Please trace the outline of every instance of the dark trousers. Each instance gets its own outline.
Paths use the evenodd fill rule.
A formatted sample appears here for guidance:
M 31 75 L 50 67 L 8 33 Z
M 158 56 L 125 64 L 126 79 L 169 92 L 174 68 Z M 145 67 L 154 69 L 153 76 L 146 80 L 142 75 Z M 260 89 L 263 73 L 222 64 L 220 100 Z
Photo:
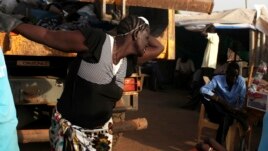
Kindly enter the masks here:
M 157 62 L 151 62 L 149 63 L 143 64 L 142 69 L 142 73 L 145 73 L 150 75 L 149 80 L 149 86 L 151 90 L 157 90 L 162 88 L 162 84 L 164 80 L 164 79 L 160 70 L 159 66 Z
M 228 111 L 221 106 L 220 104 L 216 103 L 213 101 L 208 101 L 203 97 L 202 96 L 201 102 L 204 104 L 207 115 L 207 116 L 211 122 L 213 122 L 219 124 L 219 128 L 218 128 L 216 137 L 216 141 L 223 145 L 230 126 L 233 122 L 235 118 L 241 124 L 245 131 L 248 127 L 247 121 L 245 116 Z
M 176 72 L 174 76 L 174 83 L 176 88 L 189 89 L 190 89 L 191 85 L 192 75 L 192 73 L 188 73 Z

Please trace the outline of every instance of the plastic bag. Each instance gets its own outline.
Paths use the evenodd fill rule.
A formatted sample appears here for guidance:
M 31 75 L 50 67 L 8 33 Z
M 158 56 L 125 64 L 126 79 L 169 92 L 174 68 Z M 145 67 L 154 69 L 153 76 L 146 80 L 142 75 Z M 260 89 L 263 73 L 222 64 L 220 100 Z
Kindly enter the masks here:
M 254 93 L 260 89 L 259 87 L 258 87 L 260 83 L 263 78 L 264 74 L 268 73 L 267 72 L 267 63 L 263 61 L 262 60 L 258 67 L 253 79 L 252 83 L 249 88 L 248 91 L 249 89 L 249 93 Z

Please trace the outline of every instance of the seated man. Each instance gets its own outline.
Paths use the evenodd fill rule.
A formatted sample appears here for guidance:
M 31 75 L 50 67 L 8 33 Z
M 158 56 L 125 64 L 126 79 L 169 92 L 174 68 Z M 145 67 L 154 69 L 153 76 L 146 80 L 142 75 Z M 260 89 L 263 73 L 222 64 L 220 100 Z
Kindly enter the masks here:
M 219 129 L 218 127 L 216 139 L 219 143 L 223 144 L 229 128 L 233 121 L 233 119 L 236 119 L 242 124 L 243 128 L 247 129 L 247 125 L 244 119 L 245 118 L 244 114 L 240 114 L 243 106 L 246 94 L 246 85 L 243 77 L 239 75 L 239 66 L 236 62 L 232 62 L 228 64 L 228 66 L 225 75 L 217 75 L 213 77 L 211 81 L 200 89 L 201 93 L 204 97 L 201 100 L 205 107 L 207 115 L 211 122 L 219 123 Z
M 148 74 L 150 77 L 148 83 L 149 81 L 149 88 L 154 91 L 155 91 L 163 89 L 162 85 L 164 80 L 162 73 L 161 73 L 159 65 L 157 61 L 155 60 L 150 60 L 152 61 L 148 61 L 141 66 L 142 73 Z
M 190 84 L 192 79 L 193 74 L 195 70 L 194 64 L 192 60 L 185 55 L 181 56 L 183 57 L 177 59 L 175 68 L 174 79 L 175 86 L 179 88 L 190 88 Z

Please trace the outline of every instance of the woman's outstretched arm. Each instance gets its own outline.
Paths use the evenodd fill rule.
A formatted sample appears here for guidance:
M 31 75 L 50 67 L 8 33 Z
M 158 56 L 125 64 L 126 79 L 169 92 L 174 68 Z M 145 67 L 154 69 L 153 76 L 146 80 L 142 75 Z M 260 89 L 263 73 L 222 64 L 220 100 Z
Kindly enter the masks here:
M 22 23 L 15 27 L 13 31 L 31 40 L 48 46 L 55 49 L 66 52 L 82 52 L 87 50 L 88 49 L 84 44 L 85 38 L 82 33 L 78 30 L 72 31 L 61 31 L 49 30 L 45 28 L 30 24 Z

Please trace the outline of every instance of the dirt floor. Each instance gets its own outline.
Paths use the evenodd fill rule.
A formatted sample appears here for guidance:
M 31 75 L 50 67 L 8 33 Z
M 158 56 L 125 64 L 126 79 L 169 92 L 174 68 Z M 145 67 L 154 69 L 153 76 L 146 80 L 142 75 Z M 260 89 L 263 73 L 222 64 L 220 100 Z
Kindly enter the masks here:
M 169 89 L 163 92 L 156 92 L 148 90 L 145 90 L 140 94 L 139 111 L 135 112 L 131 112 L 127 113 L 127 119 L 130 119 L 140 117 L 146 117 L 148 121 L 149 125 L 147 129 L 139 131 L 128 132 L 123 134 L 121 138 L 114 148 L 115 151 L 120 151 L 124 150 L 131 151 L 157 151 L 161 150 L 170 151 L 187 151 L 194 147 L 197 142 L 197 127 L 199 115 L 199 110 L 192 110 L 180 108 L 188 101 L 188 91 L 175 89 Z M 259 142 L 261 127 L 259 123 L 258 125 L 254 126 L 254 132 L 252 138 L 252 142 L 251 151 L 256 151 Z M 203 134 L 203 136 L 215 137 L 216 131 L 209 129 L 205 129 Z
M 169 150 L 181 151 L 188 150 L 195 144 L 197 125 L 198 116 L 198 112 L 183 109 L 179 108 L 187 101 L 188 92 L 175 89 L 171 89 L 160 92 L 156 92 L 148 90 L 144 90 L 140 95 L 139 110 L 136 112 L 130 112 L 126 114 L 126 118 L 129 119 L 140 117 L 145 117 L 148 121 L 148 128 L 144 130 L 139 131 L 125 132 L 114 149 L 116 151 L 120 151 L 124 148 L 130 151 L 146 151 Z
M 147 119 L 148 123 L 148 128 L 143 130 L 137 131 L 132 131 L 126 132 L 121 136 L 116 144 L 113 149 L 115 151 L 158 151 L 162 150 L 167 151 L 187 151 L 191 149 L 196 144 L 197 132 L 197 125 L 199 114 L 199 110 L 190 110 L 181 108 L 181 106 L 187 102 L 188 91 L 175 89 L 171 88 L 168 88 L 163 91 L 153 91 L 145 89 L 140 93 L 139 98 L 139 111 L 130 111 L 126 113 L 126 119 L 142 118 L 143 117 Z M 49 151 L 49 143 L 30 143 L 28 144 L 21 144 L 21 151 Z M 257 126 L 252 141 L 253 143 L 251 151 L 255 151 L 259 142 L 260 126 Z M 205 135 L 213 137 L 215 136 L 215 131 L 211 130 L 206 130 Z

